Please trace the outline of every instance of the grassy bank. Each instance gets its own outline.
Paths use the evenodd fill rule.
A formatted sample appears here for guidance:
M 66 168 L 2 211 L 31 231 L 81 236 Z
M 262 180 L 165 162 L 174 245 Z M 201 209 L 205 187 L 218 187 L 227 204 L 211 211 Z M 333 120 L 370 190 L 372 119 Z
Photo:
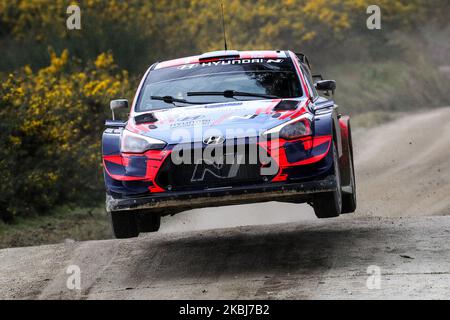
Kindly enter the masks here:
M 36 246 L 50 244 L 60 243 L 68 241 L 75 241 L 98 240 L 111 238 L 112 235 L 107 217 L 103 208 L 87 209 L 77 209 L 59 208 L 55 214 L 46 216 L 38 216 L 25 219 L 19 218 L 11 225 L 7 225 L 0 222 L 0 249 L 14 247 Z

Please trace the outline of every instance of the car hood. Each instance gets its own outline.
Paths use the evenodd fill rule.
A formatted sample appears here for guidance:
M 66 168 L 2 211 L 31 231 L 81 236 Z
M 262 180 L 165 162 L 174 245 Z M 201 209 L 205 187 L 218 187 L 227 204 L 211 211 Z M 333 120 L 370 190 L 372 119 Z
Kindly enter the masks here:
M 306 103 L 306 99 L 295 99 L 294 101 L 298 102 L 298 107 L 293 110 L 277 110 L 277 106 L 284 100 L 239 101 L 228 103 L 213 104 L 166 109 L 152 112 L 153 118 L 149 122 L 137 124 L 134 119 L 140 114 L 133 114 L 127 126 L 127 129 L 136 133 L 164 141 L 169 144 L 173 144 L 202 141 L 213 136 L 219 136 L 227 139 L 239 137 L 253 137 L 261 135 L 263 132 L 275 127 L 290 120 L 294 117 L 298 116 L 307 110 L 303 108 Z

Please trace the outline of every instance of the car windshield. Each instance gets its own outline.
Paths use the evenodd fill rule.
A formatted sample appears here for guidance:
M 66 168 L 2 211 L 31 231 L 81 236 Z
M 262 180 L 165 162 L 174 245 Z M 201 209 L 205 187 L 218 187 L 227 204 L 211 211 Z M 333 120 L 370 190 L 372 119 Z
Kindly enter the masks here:
M 135 112 L 141 112 L 200 104 L 227 102 L 239 100 L 259 100 L 277 97 L 282 98 L 292 98 L 301 97 L 303 94 L 298 77 L 291 59 L 241 59 L 191 64 L 153 70 L 149 73 L 139 97 Z

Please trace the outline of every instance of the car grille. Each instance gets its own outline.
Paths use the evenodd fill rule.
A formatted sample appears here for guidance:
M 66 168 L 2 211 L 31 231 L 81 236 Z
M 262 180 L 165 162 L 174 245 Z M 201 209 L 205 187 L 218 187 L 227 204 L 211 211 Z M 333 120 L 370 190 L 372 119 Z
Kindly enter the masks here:
M 163 188 L 172 191 L 186 191 L 201 190 L 225 187 L 242 186 L 263 183 L 272 180 L 273 176 L 261 176 L 260 147 L 256 146 L 245 145 L 239 148 L 235 146 L 233 151 L 223 149 L 220 154 L 225 155 L 235 160 L 235 163 L 212 163 L 201 158 L 195 159 L 195 154 L 203 156 L 204 148 L 197 150 L 195 148 L 183 149 L 191 154 L 190 163 L 174 164 L 171 156 L 167 158 L 161 168 L 157 176 L 156 183 Z

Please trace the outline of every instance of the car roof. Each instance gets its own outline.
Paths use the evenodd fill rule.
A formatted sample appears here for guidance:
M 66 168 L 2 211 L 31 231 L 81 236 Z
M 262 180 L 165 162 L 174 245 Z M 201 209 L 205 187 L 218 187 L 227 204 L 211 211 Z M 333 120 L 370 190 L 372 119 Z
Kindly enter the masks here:
M 284 51 L 279 50 L 267 51 L 269 50 L 261 51 L 243 51 L 229 50 L 227 51 L 217 51 L 209 52 L 199 55 L 176 59 L 157 63 L 154 69 L 159 69 L 173 67 L 188 64 L 196 64 L 202 62 L 206 62 L 230 59 L 275 59 L 288 58 L 288 54 Z

